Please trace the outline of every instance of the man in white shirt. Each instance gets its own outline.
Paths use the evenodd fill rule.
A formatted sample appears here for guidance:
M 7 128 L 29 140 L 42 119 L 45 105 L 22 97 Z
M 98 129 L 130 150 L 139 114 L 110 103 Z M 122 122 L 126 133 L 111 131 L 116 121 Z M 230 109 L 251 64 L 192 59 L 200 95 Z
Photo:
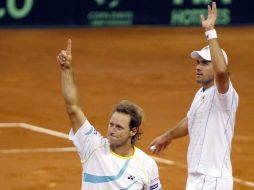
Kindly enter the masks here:
M 76 147 L 81 160 L 83 170 L 82 177 L 82 190 L 162 190 L 158 172 L 158 167 L 154 160 L 135 146 L 136 141 L 138 140 L 141 134 L 140 128 L 143 118 L 143 112 L 141 108 L 132 102 L 125 100 L 121 101 L 113 110 L 109 123 L 108 128 L 107 138 L 103 138 L 89 122 L 82 110 L 79 101 L 78 93 L 73 78 L 73 73 L 71 63 L 72 59 L 71 48 L 71 41 L 69 38 L 68 42 L 67 49 L 61 51 L 57 57 L 61 70 L 62 90 L 68 114 L 72 124 L 72 128 L 69 135 L 70 138 Z
M 158 154 L 168 146 L 173 139 L 179 138 L 189 134 L 190 140 L 187 156 L 188 170 L 188 177 L 186 186 L 186 190 L 233 190 L 233 182 L 231 162 L 230 158 L 231 144 L 234 131 L 236 110 L 238 106 L 238 96 L 230 80 L 227 67 L 228 63 L 228 59 L 225 51 L 220 48 L 217 38 L 217 34 L 214 28 L 217 15 L 216 12 L 216 3 L 213 1 L 212 6 L 208 6 L 208 16 L 206 20 L 203 15 L 200 15 L 202 26 L 205 30 L 205 34 L 209 44 L 199 51 L 193 51 L 190 57 L 196 60 L 196 82 L 202 86 L 198 91 L 195 96 L 191 106 L 186 116 L 177 124 L 175 128 L 170 129 L 160 136 L 154 139 L 149 146 L 155 146 L 153 153 Z

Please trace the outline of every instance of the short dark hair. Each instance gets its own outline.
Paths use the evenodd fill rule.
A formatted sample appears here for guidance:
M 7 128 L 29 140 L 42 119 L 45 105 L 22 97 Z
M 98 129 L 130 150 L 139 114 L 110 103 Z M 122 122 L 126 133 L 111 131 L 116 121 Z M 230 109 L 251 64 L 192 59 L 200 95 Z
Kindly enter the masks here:
M 129 115 L 130 115 L 130 122 L 129 124 L 130 130 L 134 128 L 138 129 L 137 130 L 136 134 L 132 137 L 131 142 L 131 144 L 135 145 L 136 141 L 139 140 L 142 134 L 142 130 L 140 129 L 140 125 L 142 124 L 144 116 L 144 113 L 142 108 L 136 104 L 130 101 L 126 100 L 122 100 L 121 102 L 116 105 L 112 112 L 113 113 L 117 112 L 122 113 Z

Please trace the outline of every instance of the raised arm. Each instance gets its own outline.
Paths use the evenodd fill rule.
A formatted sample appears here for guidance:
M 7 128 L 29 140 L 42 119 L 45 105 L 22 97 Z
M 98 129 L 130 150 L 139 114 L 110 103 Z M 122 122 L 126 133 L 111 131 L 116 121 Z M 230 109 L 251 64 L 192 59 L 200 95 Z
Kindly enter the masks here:
M 173 139 L 176 139 L 188 135 L 188 121 L 187 117 L 185 117 L 173 128 L 168 130 L 161 135 L 156 138 L 150 143 L 149 148 L 154 154 L 158 154 L 163 150 L 171 143 Z M 156 147 L 154 148 L 156 149 L 151 149 L 152 146 Z
M 222 93 L 226 93 L 228 89 L 229 85 L 229 73 L 227 67 L 226 60 L 225 60 L 221 49 L 218 41 L 217 36 L 215 29 L 215 25 L 217 17 L 217 14 L 216 3 L 214 2 L 213 1 L 212 6 L 208 5 L 208 16 L 206 20 L 203 15 L 200 15 L 202 26 L 205 30 L 206 34 L 208 38 L 208 42 L 210 49 L 212 63 L 214 71 L 215 81 L 217 87 L 219 92 Z
M 78 92 L 73 78 L 73 72 L 71 62 L 72 62 L 71 45 L 71 38 L 70 40 L 69 38 L 68 43 L 66 50 L 62 50 L 57 57 L 57 60 L 60 65 L 61 71 L 61 78 L 62 92 L 66 106 L 66 109 L 69 117 L 72 124 L 72 127 L 75 133 L 78 129 L 79 129 L 84 122 L 85 122 L 86 118 L 81 108 Z

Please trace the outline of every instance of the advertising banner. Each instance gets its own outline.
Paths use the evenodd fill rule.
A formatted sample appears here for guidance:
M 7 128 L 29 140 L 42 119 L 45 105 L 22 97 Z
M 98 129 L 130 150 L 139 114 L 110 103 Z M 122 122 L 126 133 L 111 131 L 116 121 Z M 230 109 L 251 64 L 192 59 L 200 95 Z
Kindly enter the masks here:
M 22 27 L 31 26 L 89 26 L 93 27 L 112 26 L 148 25 L 182 26 L 192 26 L 199 25 L 199 14 L 207 14 L 207 5 L 212 3 L 212 0 L 148 0 L 70 0 L 5 0 L 0 0 L 0 26 L 18 26 Z M 250 24 L 254 24 L 254 18 L 253 9 L 254 1 L 240 0 L 217 0 L 218 14 L 218 25 Z

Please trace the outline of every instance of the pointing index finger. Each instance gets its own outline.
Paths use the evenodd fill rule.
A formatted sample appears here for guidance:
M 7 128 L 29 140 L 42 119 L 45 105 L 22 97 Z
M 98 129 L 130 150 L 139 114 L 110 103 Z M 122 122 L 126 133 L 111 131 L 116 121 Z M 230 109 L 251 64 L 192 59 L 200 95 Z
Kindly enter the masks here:
M 71 39 L 68 39 L 68 44 L 67 45 L 66 52 L 67 54 L 71 54 Z

